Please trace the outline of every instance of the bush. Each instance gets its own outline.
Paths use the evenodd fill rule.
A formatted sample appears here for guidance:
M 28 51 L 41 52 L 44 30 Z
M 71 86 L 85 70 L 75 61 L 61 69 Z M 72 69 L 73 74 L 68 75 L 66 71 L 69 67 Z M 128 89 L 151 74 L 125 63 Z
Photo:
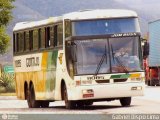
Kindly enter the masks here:
M 0 92 L 15 92 L 15 87 L 14 74 L 12 73 L 2 73 L 1 77 L 0 78 Z

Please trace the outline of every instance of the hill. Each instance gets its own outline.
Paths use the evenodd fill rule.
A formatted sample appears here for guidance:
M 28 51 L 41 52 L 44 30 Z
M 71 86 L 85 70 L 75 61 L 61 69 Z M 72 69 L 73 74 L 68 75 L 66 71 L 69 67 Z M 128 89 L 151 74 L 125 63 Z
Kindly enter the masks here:
M 134 10 L 138 13 L 140 17 L 141 27 L 142 32 L 145 33 L 147 32 L 147 23 L 150 21 L 160 18 L 160 14 L 158 11 L 160 2 L 157 3 L 158 0 L 152 0 L 154 1 L 146 0 L 78 0 L 33 0 L 16 0 L 14 4 L 17 7 L 13 10 L 13 14 L 14 18 L 12 22 L 9 26 L 8 28 L 8 32 L 12 38 L 12 30 L 15 23 L 25 21 L 30 21 L 43 19 L 52 16 L 56 16 L 61 15 L 65 13 L 86 9 L 129 9 Z M 0 60 L 8 63 L 12 63 L 12 39 L 11 41 L 11 46 L 8 53 L 0 57 Z M 150 5 L 154 5 L 154 9 L 153 6 Z
M 122 4 L 124 4 L 131 8 L 131 9 L 135 9 L 135 10 L 143 12 L 144 13 L 140 16 L 143 18 L 143 17 L 148 18 L 147 21 L 147 22 L 149 21 L 153 21 L 160 18 L 160 14 L 159 10 L 160 12 L 160 6 L 159 8 L 160 4 L 160 1 L 158 0 L 115 0 L 118 2 Z
M 52 16 L 59 15 L 70 12 L 79 10 L 88 9 L 105 8 L 124 8 L 125 5 L 117 2 L 113 0 L 82 0 L 51 0 L 34 0 L 34 4 L 33 5 L 33 0 L 21 0 L 26 6 L 37 11 L 43 15 L 44 16 Z

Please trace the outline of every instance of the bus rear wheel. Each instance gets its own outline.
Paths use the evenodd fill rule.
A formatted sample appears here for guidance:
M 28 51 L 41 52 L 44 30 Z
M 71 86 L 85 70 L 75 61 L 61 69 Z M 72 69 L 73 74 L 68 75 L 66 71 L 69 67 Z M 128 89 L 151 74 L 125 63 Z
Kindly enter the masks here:
M 66 85 L 64 85 L 63 88 L 63 96 L 65 103 L 66 108 L 69 109 L 74 109 L 76 107 L 76 103 L 77 102 L 73 101 L 68 100 L 68 95 Z
M 121 98 L 120 101 L 121 105 L 124 107 L 130 106 L 131 102 L 131 97 L 124 97 L 126 98 Z
M 32 84 L 28 92 L 27 99 L 28 104 L 29 108 L 39 108 L 40 106 L 40 101 L 36 101 L 35 98 L 35 94 L 34 87 Z

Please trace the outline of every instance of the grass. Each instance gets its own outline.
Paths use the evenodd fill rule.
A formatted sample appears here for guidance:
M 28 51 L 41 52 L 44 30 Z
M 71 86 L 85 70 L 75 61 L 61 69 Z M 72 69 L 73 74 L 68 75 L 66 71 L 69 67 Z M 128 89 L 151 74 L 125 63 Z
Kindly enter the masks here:
M 15 93 L 15 87 L 14 74 L 8 73 L 3 72 L 1 75 L 0 80 L 0 94 L 3 93 Z
M 0 93 L 0 96 L 16 96 L 16 93 Z

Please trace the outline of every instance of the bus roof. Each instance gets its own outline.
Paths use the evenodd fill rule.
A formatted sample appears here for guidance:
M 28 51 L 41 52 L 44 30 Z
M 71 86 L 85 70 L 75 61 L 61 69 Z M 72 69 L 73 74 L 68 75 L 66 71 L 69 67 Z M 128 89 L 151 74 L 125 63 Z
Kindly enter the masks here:
M 64 20 L 62 19 L 77 20 L 83 20 L 90 19 L 107 18 L 115 18 L 132 17 L 137 17 L 137 16 L 136 12 L 130 10 L 114 9 L 97 9 L 95 10 L 86 10 L 75 12 L 68 13 L 63 15 L 63 16 L 56 17 L 52 17 L 44 20 L 38 21 L 21 22 L 16 24 L 13 30 L 13 31 L 17 31 L 27 29 L 34 28 L 32 27 L 37 27 L 50 24 L 53 23 L 54 23 Z
M 33 21 L 21 22 L 17 23 L 13 29 L 13 31 L 17 31 L 26 29 L 30 29 L 34 27 L 37 27 L 47 25 L 55 22 L 62 21 L 62 17 L 61 16 L 59 17 L 51 17 L 47 19 L 38 21 Z
M 64 15 L 63 18 L 66 19 L 74 20 L 83 19 L 89 19 L 104 18 L 114 18 L 129 17 L 137 17 L 137 16 L 136 12 L 130 10 L 114 9 L 98 9 L 94 10 L 87 10 L 75 12 L 69 13 Z

